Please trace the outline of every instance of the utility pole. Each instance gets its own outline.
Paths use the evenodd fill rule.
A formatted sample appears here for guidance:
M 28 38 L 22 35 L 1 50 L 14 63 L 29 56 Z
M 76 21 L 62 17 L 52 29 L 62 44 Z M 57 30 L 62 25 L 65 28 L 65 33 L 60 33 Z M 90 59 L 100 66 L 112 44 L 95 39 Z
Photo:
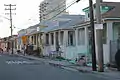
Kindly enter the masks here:
M 91 46 L 92 60 L 92 69 L 93 71 L 97 71 L 96 64 L 96 54 L 95 43 L 95 39 L 94 26 L 94 17 L 93 8 L 93 4 L 92 0 L 89 0 L 89 4 L 90 16 L 90 22 L 91 36 Z
M 16 6 L 17 5 L 7 4 L 9 5 L 4 4 L 4 6 L 9 6 L 9 8 L 7 9 L 5 7 L 5 10 L 7 10 L 11 11 L 9 12 L 10 18 L 10 22 L 11 34 L 11 38 L 13 38 L 13 32 L 12 19 L 12 10 L 16 10 L 16 8 L 12 9 L 12 6 Z M 14 46 L 13 39 L 11 43 L 12 43 L 11 47 L 12 45 L 12 53 L 10 54 L 13 54 L 13 46 L 14 48 L 13 44 Z
M 103 29 L 102 18 L 101 20 L 102 16 L 101 18 L 100 4 L 102 1 L 103 0 L 96 0 L 96 14 L 97 26 L 96 27 L 100 26 L 98 27 L 100 28 L 96 29 L 96 37 L 97 41 L 98 53 L 98 71 L 100 72 L 104 72 L 104 67 L 103 54 L 103 41 L 102 43 L 103 39 Z

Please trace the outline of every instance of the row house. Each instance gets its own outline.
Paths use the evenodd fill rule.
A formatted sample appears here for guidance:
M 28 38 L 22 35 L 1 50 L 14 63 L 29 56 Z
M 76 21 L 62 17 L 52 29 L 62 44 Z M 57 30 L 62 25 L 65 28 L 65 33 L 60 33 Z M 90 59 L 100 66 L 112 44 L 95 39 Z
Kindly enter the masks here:
M 120 6 L 120 2 L 102 2 L 100 7 L 101 11 L 102 22 L 103 26 L 103 38 L 102 36 L 103 41 L 102 39 L 103 45 L 103 49 L 104 63 L 107 64 L 105 63 L 115 62 L 115 53 L 116 53 L 119 48 L 120 50 L 120 40 L 119 42 L 120 36 L 120 17 L 119 19 L 120 15 L 119 13 L 120 9 L 119 11 Z M 89 28 L 90 27 L 89 20 L 90 20 L 89 7 L 86 8 L 82 10 L 85 12 L 85 15 L 86 13 L 85 18 L 87 23 L 79 24 L 82 25 L 86 25 L 84 26 Z M 96 52 L 96 57 L 98 61 L 98 56 L 97 39 L 96 32 L 97 28 L 96 27 L 98 26 L 95 26 L 95 36 Z M 94 3 L 94 17 L 96 20 L 96 7 Z M 90 43 L 89 45 L 91 45 Z
M 12 43 L 13 41 L 13 46 L 14 52 L 17 48 L 17 35 L 13 35 L 13 38 L 10 37 L 12 36 L 1 38 L 0 41 L 0 48 L 4 49 L 3 50 L 3 51 L 7 51 L 7 52 L 12 49 Z
M 52 20 L 56 22 L 57 23 L 52 22 L 55 24 L 51 25 L 49 24 L 47 28 L 42 29 L 41 32 L 43 32 L 43 41 L 44 51 L 44 55 L 47 56 L 52 52 L 55 52 L 57 50 L 58 44 L 60 47 L 60 49 L 62 53 L 61 56 L 67 59 L 75 59 L 77 57 L 77 53 L 80 52 L 84 54 L 84 52 L 82 52 L 84 48 L 78 47 L 80 51 L 77 52 L 76 49 L 76 41 L 75 36 L 76 32 L 75 34 L 75 29 L 73 29 L 73 26 L 76 26 L 74 25 L 84 21 L 84 15 L 63 15 L 56 18 L 58 19 L 54 20 Z
M 33 50 L 35 50 L 40 47 L 41 43 L 40 45 L 40 40 L 41 36 L 40 38 L 41 34 L 40 36 L 41 33 L 39 31 L 40 27 L 41 29 L 45 27 L 46 26 L 39 25 L 41 24 L 37 24 L 32 26 L 31 26 L 26 29 L 23 29 L 18 32 L 18 36 L 17 45 L 18 48 L 17 49 L 22 51 L 22 49 L 24 45 L 29 45 L 27 44 L 33 45 Z M 34 54 L 34 53 L 33 52 L 33 54 Z
M 44 44 L 45 42 L 44 49 L 44 54 L 47 55 L 52 51 L 55 51 L 56 49 L 56 45 L 58 45 L 59 43 L 60 48 L 63 53 L 62 52 L 62 57 L 64 57 L 68 59 L 74 59 L 74 60 L 79 57 L 79 56 L 84 55 L 88 57 L 88 60 L 91 60 L 91 54 L 92 56 L 91 49 L 91 43 L 90 36 L 91 38 L 90 23 L 89 19 L 90 21 L 89 7 L 86 8 L 82 10 L 85 12 L 85 22 L 79 21 L 78 25 L 77 23 L 74 23 L 74 20 L 69 21 L 69 20 L 65 22 L 65 24 L 61 23 L 64 25 L 60 25 L 57 27 L 53 27 L 55 26 L 45 28 L 45 30 L 43 30 L 44 34 Z M 101 4 L 101 12 L 103 28 L 103 47 L 104 63 L 106 64 L 110 62 L 114 62 L 115 61 L 114 56 L 117 50 L 120 49 L 120 17 L 119 11 L 120 5 L 119 7 L 120 3 L 118 2 L 104 2 L 102 3 Z M 98 59 L 98 50 L 96 41 L 97 41 L 96 31 L 97 27 L 96 29 L 97 26 L 95 26 L 95 37 L 96 53 L 97 61 Z M 96 8 L 94 3 L 94 18 L 96 19 Z M 96 25 L 96 20 L 95 22 Z
M 84 16 L 82 15 L 63 15 L 61 16 L 60 16 L 56 19 L 45 22 L 41 22 L 40 24 L 37 24 L 33 26 L 30 26 L 29 28 L 22 30 L 21 29 L 18 33 L 18 49 L 19 49 L 21 50 L 23 45 L 26 44 L 32 44 L 34 46 L 34 50 L 39 47 L 41 50 L 41 54 L 46 55 L 47 53 L 48 55 L 50 51 L 55 51 L 55 47 L 57 46 L 55 46 L 50 50 L 47 49 L 48 47 L 46 43 L 46 41 L 51 40 L 47 39 L 47 38 L 46 36 L 48 31 L 50 31 L 50 30 L 59 28 L 61 25 L 61 28 L 67 25 L 67 26 L 69 25 L 73 25 L 82 21 L 84 21 Z M 51 37 L 52 40 L 50 41 L 52 41 L 51 45 L 48 45 L 52 47 L 54 43 L 58 43 L 57 42 L 53 42 L 57 40 L 53 40 L 56 38 L 52 39 Z M 25 43 L 23 43 L 23 41 L 22 37 L 25 37 L 26 35 L 26 39 L 27 39 Z M 61 31 L 61 39 L 63 36 L 63 32 L 65 31 Z M 51 33 L 51 35 L 53 35 L 52 37 L 54 37 L 54 35 Z M 57 32 L 56 34 L 58 34 Z
M 62 52 L 61 56 L 67 59 L 74 59 L 74 60 L 80 56 L 84 55 L 89 58 L 87 59 L 90 60 L 91 60 L 91 54 L 92 56 L 91 49 L 91 40 L 90 19 L 89 7 L 86 8 L 82 10 L 85 12 L 85 16 L 81 15 L 63 15 L 49 21 L 43 22 L 42 22 L 37 26 L 36 27 L 38 28 L 32 28 L 34 29 L 30 32 L 26 35 L 27 34 L 23 34 L 29 37 L 27 39 L 28 42 L 33 44 L 40 48 L 42 52 L 42 56 L 43 55 L 47 56 L 48 55 L 52 52 L 56 51 L 58 46 L 60 47 L 60 51 L 62 51 Z M 119 42 L 120 36 L 120 13 L 119 15 L 120 9 L 120 3 L 118 2 L 102 2 L 101 5 L 100 9 L 101 9 L 102 22 L 103 26 L 103 39 L 102 37 L 103 47 L 104 63 L 114 62 L 115 61 L 114 56 L 117 50 L 120 49 L 120 40 Z M 96 55 L 98 61 L 98 55 L 97 42 L 96 44 L 97 39 L 96 32 L 97 26 L 95 26 L 95 37 Z M 96 19 L 96 8 L 95 3 L 93 7 L 94 9 L 94 15 L 95 21 Z M 96 21 L 95 22 L 96 25 Z
M 26 33 L 26 29 L 21 29 L 23 30 L 18 31 L 17 44 L 17 50 L 22 50 L 23 45 L 27 42 L 24 42 L 23 44 L 22 38 L 24 38 Z

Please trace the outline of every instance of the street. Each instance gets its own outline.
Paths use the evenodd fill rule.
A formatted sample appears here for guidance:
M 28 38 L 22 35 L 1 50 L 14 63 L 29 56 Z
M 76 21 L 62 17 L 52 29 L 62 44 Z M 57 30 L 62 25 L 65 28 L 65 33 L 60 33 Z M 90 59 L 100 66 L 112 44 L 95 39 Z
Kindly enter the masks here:
M 92 75 L 90 74 L 77 72 L 71 71 L 66 70 L 54 67 L 49 65 L 50 64 L 45 64 L 44 62 L 35 60 L 30 60 L 20 57 L 21 56 L 3 55 L 1 53 L 0 58 L 0 80 L 108 80 L 108 78 L 104 78 L 99 76 Z M 111 80 L 113 80 L 112 78 Z

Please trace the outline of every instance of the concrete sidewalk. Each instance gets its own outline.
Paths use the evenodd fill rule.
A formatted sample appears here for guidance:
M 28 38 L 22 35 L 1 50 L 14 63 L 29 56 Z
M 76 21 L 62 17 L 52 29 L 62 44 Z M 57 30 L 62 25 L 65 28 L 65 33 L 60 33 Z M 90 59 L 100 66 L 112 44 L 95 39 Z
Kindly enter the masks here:
M 72 71 L 76 71 L 86 73 L 91 73 L 97 75 L 95 74 L 100 75 L 106 77 L 108 77 L 116 79 L 120 79 L 120 72 L 119 72 L 116 70 L 105 69 L 105 72 L 92 71 L 92 68 L 91 67 L 83 66 L 78 66 L 74 64 L 71 64 L 70 62 L 63 60 L 65 61 L 57 61 L 49 59 L 39 58 L 33 56 L 25 55 L 27 56 L 22 55 L 18 55 L 20 56 L 31 60 L 39 60 L 45 62 L 47 64 L 57 67 L 68 70 Z

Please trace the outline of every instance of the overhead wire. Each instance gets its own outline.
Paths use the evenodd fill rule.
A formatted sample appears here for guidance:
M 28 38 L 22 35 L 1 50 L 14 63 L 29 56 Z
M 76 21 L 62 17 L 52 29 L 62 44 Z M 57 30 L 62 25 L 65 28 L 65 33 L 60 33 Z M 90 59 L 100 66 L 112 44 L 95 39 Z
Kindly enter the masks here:
M 58 6 L 53 9 L 48 13 L 46 15 L 50 14 L 51 13 L 60 9 L 63 7 L 67 6 L 62 4 L 67 2 L 66 1 L 62 1 L 64 2 L 61 2 Z
M 75 1 L 77 0 L 73 1 L 73 3 L 72 3 L 64 9 L 58 13 L 54 16 L 47 20 L 48 21 L 56 17 L 63 12 L 77 2 Z
M 58 6 L 56 7 L 48 13 L 43 16 L 46 16 L 50 14 L 63 8 L 64 10 L 64 6 L 66 9 L 66 5 L 67 4 L 64 5 Z M 72 2 L 68 3 L 67 5 L 68 5 L 74 2 L 73 0 Z M 66 1 L 62 2 L 61 4 L 62 4 L 65 2 L 65 3 L 67 2 Z M 60 4 L 59 4 L 59 5 L 60 5 Z

